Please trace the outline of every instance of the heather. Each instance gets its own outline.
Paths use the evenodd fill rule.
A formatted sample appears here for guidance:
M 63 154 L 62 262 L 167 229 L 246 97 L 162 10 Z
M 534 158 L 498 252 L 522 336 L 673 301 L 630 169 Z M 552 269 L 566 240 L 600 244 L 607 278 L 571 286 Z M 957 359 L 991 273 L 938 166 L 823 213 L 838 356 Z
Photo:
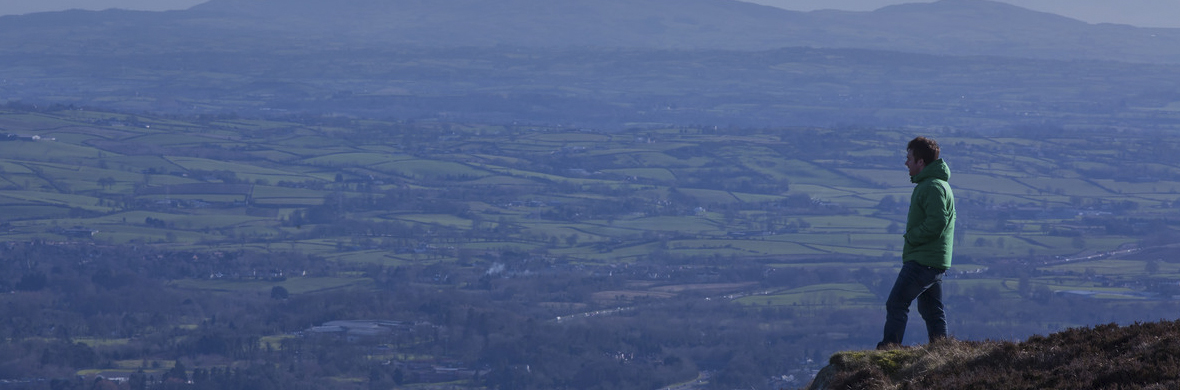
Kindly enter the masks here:
M 1180 365 L 1176 358 L 1180 353 L 1180 320 L 1122 325 L 1113 324 L 1071 329 L 1045 336 L 1034 336 L 1023 342 L 945 340 L 923 346 L 882 351 L 852 351 L 836 353 L 812 385 L 812 389 L 1146 389 L 1180 389 Z

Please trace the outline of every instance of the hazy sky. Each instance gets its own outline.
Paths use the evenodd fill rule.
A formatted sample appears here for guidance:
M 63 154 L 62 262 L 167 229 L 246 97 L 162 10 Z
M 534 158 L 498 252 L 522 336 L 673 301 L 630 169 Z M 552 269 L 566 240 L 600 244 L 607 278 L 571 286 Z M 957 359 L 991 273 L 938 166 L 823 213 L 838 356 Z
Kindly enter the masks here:
M 1145 27 L 1180 27 L 1180 1 L 1174 0 L 998 0 L 1030 9 L 1058 14 L 1092 23 L 1102 22 L 1128 24 Z M 20 14 L 36 12 L 65 10 L 73 8 L 95 10 L 118 8 L 153 11 L 183 9 L 201 3 L 206 0 L 0 0 L 0 15 Z M 756 3 L 775 6 L 787 9 L 804 11 L 820 9 L 836 9 L 862 11 L 874 10 L 887 5 L 911 2 L 930 2 L 934 0 L 745 0 Z

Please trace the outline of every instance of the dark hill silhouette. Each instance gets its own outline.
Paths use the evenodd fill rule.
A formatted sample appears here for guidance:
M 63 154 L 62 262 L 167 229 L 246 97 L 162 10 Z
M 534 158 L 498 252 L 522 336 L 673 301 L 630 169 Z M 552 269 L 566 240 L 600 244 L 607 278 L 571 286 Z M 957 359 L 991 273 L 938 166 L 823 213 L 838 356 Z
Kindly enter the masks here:
M 1180 320 L 1151 323 L 1139 323 L 1123 327 L 1111 324 L 1087 328 L 1076 328 L 1045 336 L 1035 336 L 1023 342 L 973 342 L 949 340 L 921 347 L 886 351 L 863 351 L 843 352 L 833 355 L 829 366 L 823 369 L 809 388 L 810 390 L 899 388 L 908 389 L 1180 389 Z
M 1175 62 L 1176 51 L 1164 47 L 1180 43 L 1180 29 L 1143 29 L 1125 25 L 1103 24 L 1095 25 L 1053 14 L 1034 11 L 999 2 L 976 0 L 944 0 L 932 3 L 918 3 L 889 6 L 870 13 L 848 13 L 828 22 L 857 26 L 873 31 L 882 49 L 956 55 L 974 55 L 979 54 L 1036 58 L 1081 58 L 1114 60 L 1153 61 L 1148 52 L 1160 50 L 1158 59 L 1172 58 L 1166 61 Z M 860 47 L 855 42 L 846 42 L 847 47 Z
M 160 44 L 178 48 L 221 42 L 241 42 L 252 37 L 263 37 L 275 46 L 315 44 L 334 47 L 407 46 L 452 47 L 569 47 L 574 46 L 681 49 L 767 50 L 788 47 L 849 48 L 898 51 L 944 55 L 979 55 L 1058 59 L 1094 59 L 1124 61 L 1180 63 L 1180 29 L 1151 29 L 1109 24 L 1096 25 L 987 0 L 949 0 L 886 7 L 873 12 L 796 12 L 732 0 L 231 0 L 213 0 L 185 11 L 159 12 L 102 11 L 96 12 L 72 11 L 0 18 L 0 51 L 24 47 L 77 47 L 79 42 L 102 42 L 107 46 Z

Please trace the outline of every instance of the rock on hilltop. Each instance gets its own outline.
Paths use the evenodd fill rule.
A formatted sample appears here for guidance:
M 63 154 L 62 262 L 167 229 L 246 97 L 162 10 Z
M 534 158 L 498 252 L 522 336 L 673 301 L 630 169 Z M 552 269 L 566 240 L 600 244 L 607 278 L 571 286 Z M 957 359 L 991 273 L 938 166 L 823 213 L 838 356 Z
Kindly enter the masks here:
M 809 387 L 810 390 L 842 389 L 1144 389 L 1180 389 L 1180 321 L 1141 323 L 1123 327 L 1111 324 L 1088 328 L 1076 328 L 1046 336 L 1035 336 L 1023 342 L 979 342 L 948 340 L 920 347 L 885 351 L 856 351 L 836 353 Z

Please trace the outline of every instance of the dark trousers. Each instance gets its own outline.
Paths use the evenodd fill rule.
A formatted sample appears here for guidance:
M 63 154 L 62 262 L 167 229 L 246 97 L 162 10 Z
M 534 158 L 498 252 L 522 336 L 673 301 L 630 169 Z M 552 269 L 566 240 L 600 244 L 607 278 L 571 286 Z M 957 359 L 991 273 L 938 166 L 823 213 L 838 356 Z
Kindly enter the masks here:
M 947 327 L 945 309 L 942 299 L 942 278 L 945 270 L 921 265 L 911 261 L 904 263 L 886 302 L 887 314 L 883 338 L 878 347 L 902 343 L 908 320 L 909 307 L 916 298 L 918 310 L 926 324 L 929 342 L 947 336 Z

